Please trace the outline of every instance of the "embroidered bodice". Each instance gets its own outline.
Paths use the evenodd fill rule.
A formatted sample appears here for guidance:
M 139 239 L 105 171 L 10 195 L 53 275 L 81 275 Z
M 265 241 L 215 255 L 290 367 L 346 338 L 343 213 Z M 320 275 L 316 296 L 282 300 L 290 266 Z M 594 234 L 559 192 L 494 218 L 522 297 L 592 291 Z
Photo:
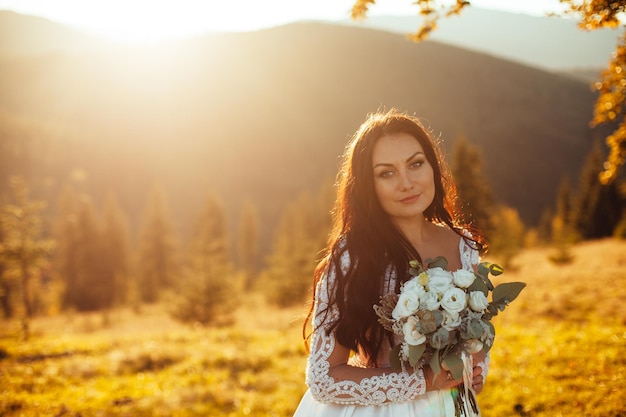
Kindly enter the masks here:
M 306 381 L 312 395 L 317 401 L 341 404 L 378 405 L 388 402 L 403 402 L 413 400 L 426 393 L 426 382 L 422 371 L 412 372 L 397 372 L 385 367 L 385 372 L 379 375 L 362 378 L 347 379 L 346 375 L 338 377 L 330 365 L 329 358 L 333 352 L 337 343 L 334 332 L 327 334 L 328 324 L 336 320 L 339 314 L 337 307 L 333 304 L 329 306 L 329 289 L 334 287 L 336 276 L 335 269 L 331 266 L 317 284 L 313 318 L 313 331 L 310 344 L 310 353 L 307 364 Z M 459 250 L 463 269 L 472 270 L 478 262 L 478 252 L 467 243 L 465 239 L 460 239 Z M 347 363 L 351 366 L 364 368 L 367 361 L 356 355 Z M 350 265 L 350 256 L 345 250 L 341 256 L 341 269 L 345 273 Z M 389 270 L 391 290 L 395 287 L 395 274 Z M 483 378 L 488 370 L 488 361 L 478 364 L 483 368 Z

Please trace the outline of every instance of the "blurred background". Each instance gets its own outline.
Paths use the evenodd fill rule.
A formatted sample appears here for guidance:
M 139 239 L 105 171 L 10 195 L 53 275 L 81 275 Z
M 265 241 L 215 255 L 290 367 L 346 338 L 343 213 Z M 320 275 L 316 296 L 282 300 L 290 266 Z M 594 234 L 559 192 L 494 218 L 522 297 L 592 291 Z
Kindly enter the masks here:
M 562 375 L 549 375 L 542 395 L 530 388 L 487 394 L 485 415 L 556 415 L 555 410 L 569 410 L 561 415 L 626 415 L 623 397 L 624 360 L 614 353 L 626 335 L 626 310 L 617 303 L 626 277 L 626 193 L 623 173 L 607 184 L 598 180 L 609 154 L 604 140 L 618 127 L 614 121 L 591 127 L 602 72 L 619 49 L 622 26 L 586 31 L 560 1 L 473 1 L 457 15 L 442 17 L 425 41 L 411 40 L 425 20 L 413 2 L 379 1 L 358 21 L 350 16 L 354 1 L 44 1 L 0 0 L 0 316 L 0 415 L 292 415 L 305 388 L 301 327 L 310 294 L 313 268 L 330 230 L 334 180 L 344 145 L 369 112 L 393 108 L 418 116 L 440 142 L 457 184 L 465 216 L 484 230 L 492 246 L 487 256 L 529 284 L 502 338 L 512 340 L 500 358 L 537 356 L 526 349 L 541 343 L 556 359 L 545 367 L 582 370 L 578 352 L 549 350 L 582 337 L 568 324 L 584 322 L 604 368 L 618 370 L 612 374 L 575 376 L 578 389 L 601 398 L 592 403 L 563 394 Z M 495 376 L 517 385 L 538 369 L 495 367 Z M 531 317 L 534 328 L 521 330 Z M 443 12 L 455 2 L 441 2 Z

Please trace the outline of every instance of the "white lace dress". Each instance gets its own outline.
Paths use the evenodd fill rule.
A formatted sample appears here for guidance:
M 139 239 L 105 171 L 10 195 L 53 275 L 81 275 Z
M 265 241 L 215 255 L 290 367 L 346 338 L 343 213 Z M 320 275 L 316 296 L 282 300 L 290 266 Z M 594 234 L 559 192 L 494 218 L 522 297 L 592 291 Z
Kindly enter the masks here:
M 337 308 L 331 307 L 327 315 L 321 314 L 328 305 L 328 287 L 334 285 L 335 273 L 332 268 L 318 283 L 313 320 L 313 333 L 311 337 L 311 351 L 308 359 L 306 373 L 306 382 L 309 388 L 301 400 L 293 417 L 447 417 L 456 415 L 450 390 L 426 391 L 426 383 L 422 372 L 412 373 L 394 371 L 387 365 L 381 366 L 390 370 L 384 374 L 358 380 L 335 380 L 331 375 L 330 364 L 328 360 L 334 350 L 336 341 L 333 333 L 327 335 L 325 329 L 327 323 L 338 316 Z M 460 239 L 459 249 L 463 269 L 472 270 L 473 266 L 478 263 L 478 252 L 466 243 L 465 239 Z M 354 356 L 348 364 L 355 366 L 364 367 L 365 359 Z M 350 261 L 349 257 L 345 251 L 341 261 L 344 271 L 348 268 Z M 485 378 L 488 368 L 488 361 L 479 364 Z M 392 284 L 395 277 L 392 273 L 390 277 Z

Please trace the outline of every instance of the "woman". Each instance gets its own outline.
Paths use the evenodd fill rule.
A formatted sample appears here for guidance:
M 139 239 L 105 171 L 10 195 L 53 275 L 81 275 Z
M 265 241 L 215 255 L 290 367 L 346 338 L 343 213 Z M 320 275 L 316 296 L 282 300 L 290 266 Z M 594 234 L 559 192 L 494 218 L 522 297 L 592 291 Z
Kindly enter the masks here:
M 325 256 L 316 268 L 313 306 L 306 323 L 312 319 L 313 329 L 310 339 L 306 381 L 309 388 L 295 413 L 295 417 L 438 416 L 454 416 L 454 406 L 450 389 L 461 384 L 444 371 L 436 375 L 428 368 L 395 372 L 389 365 L 389 353 L 395 338 L 379 324 L 373 306 L 379 302 L 382 295 L 392 291 L 398 293 L 401 284 L 408 279 L 408 262 L 413 259 L 419 260 L 444 256 L 451 271 L 462 268 L 471 269 L 478 263 L 478 250 L 482 248 L 482 237 L 477 231 L 467 232 L 467 225 L 461 224 L 455 209 L 455 189 L 433 140 L 417 119 L 393 110 L 389 112 L 370 115 L 357 131 L 346 148 L 342 167 L 339 173 L 334 225 Z M 472 383 L 475 391 L 480 393 L 487 368 L 485 356 L 482 352 L 475 357 Z

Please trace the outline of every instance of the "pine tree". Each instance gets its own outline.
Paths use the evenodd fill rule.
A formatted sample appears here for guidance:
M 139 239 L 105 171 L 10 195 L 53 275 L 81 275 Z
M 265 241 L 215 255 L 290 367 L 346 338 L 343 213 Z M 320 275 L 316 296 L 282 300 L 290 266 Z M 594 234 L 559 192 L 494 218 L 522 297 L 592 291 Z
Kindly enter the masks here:
M 315 200 L 307 193 L 301 194 L 299 198 L 287 207 L 277 228 L 274 239 L 272 252 L 268 258 L 268 266 L 264 272 L 262 281 L 269 301 L 277 305 L 284 307 L 303 302 L 306 297 L 311 286 L 313 273 L 319 252 L 324 247 L 330 227 L 329 203 L 330 187 L 323 187 Z
M 0 244 L 0 258 L 5 270 L 1 277 L 4 280 L 15 280 L 15 285 L 3 281 L 3 287 L 16 288 L 21 296 L 21 307 L 23 311 L 23 326 L 24 336 L 28 338 L 28 326 L 37 306 L 34 301 L 39 288 L 37 279 L 41 277 L 41 269 L 44 262 L 46 262 L 54 244 L 52 240 L 43 237 L 42 226 L 42 212 L 45 206 L 43 202 L 30 200 L 28 187 L 25 181 L 19 177 L 15 177 L 10 180 L 13 202 L 4 204 L 0 212 L 0 228 L 4 232 Z
M 156 302 L 161 291 L 173 286 L 176 267 L 176 242 L 173 228 L 170 223 L 163 190 L 158 186 L 153 189 L 143 217 L 145 221 L 140 234 L 140 243 L 138 261 L 138 279 L 140 298 L 146 302 Z
M 70 305 L 80 311 L 95 311 L 111 307 L 114 299 L 115 285 L 107 271 L 103 239 L 102 224 L 94 205 L 89 197 L 83 196 L 80 200 L 77 216 L 76 231 L 77 282 L 74 283 L 73 296 Z
M 551 242 L 556 249 L 556 253 L 548 258 L 553 262 L 559 264 L 570 263 L 573 259 L 573 255 L 571 252 L 571 247 L 577 239 L 575 230 L 573 224 L 573 197 L 571 192 L 569 180 L 565 177 L 562 181 L 557 194 L 556 209 L 556 213 L 551 222 Z
M 109 194 L 105 202 L 103 233 L 102 239 L 103 247 L 102 257 L 106 262 L 104 263 L 105 273 L 113 283 L 113 304 L 123 304 L 128 301 L 129 283 L 130 275 L 130 236 L 128 222 L 117 201 L 113 194 Z
M 244 277 L 244 284 L 245 290 L 250 290 L 255 279 L 258 273 L 259 265 L 259 226 L 258 213 L 255 207 L 250 202 L 246 202 L 243 206 L 240 216 L 239 222 L 238 245 L 238 265 L 242 272 Z
M 603 168 L 603 157 L 601 148 L 596 144 L 591 151 L 581 172 L 573 216 L 573 220 L 576 230 L 583 239 L 594 239 L 612 236 L 614 230 L 620 219 L 624 205 L 624 198 L 619 191 L 619 181 L 614 181 L 606 185 L 601 183 L 599 175 Z
M 230 254 L 229 236 L 225 211 L 217 196 L 209 196 L 200 217 L 197 222 L 189 250 L 188 267 L 180 291 L 181 296 L 173 312 L 174 317 L 186 322 L 196 322 L 204 325 L 219 324 L 229 324 L 232 320 L 235 305 L 239 295 L 237 278 L 235 274 Z
M 64 289 L 62 303 L 63 308 L 73 307 L 79 296 L 77 289 L 79 272 L 78 259 L 78 252 L 80 247 L 78 239 L 78 223 L 79 197 L 72 187 L 66 186 L 63 190 L 59 197 L 58 204 L 54 235 L 57 242 L 57 246 L 53 262 L 54 266 L 53 269 L 58 276 L 57 279 L 63 283 Z
M 494 232 L 490 241 L 490 251 L 499 258 L 499 262 L 506 268 L 513 268 L 513 260 L 519 253 L 523 247 L 525 235 L 525 227 L 516 209 L 510 207 L 502 206 L 497 209 L 491 220 L 494 228 Z
M 460 136 L 456 141 L 453 147 L 451 169 L 457 188 L 457 193 L 460 200 L 463 212 L 466 219 L 477 226 L 489 238 L 493 231 L 493 226 L 491 223 L 491 214 L 494 212 L 495 206 L 492 189 L 484 173 L 483 160 L 482 154 L 477 147 L 472 145 L 464 136 Z

